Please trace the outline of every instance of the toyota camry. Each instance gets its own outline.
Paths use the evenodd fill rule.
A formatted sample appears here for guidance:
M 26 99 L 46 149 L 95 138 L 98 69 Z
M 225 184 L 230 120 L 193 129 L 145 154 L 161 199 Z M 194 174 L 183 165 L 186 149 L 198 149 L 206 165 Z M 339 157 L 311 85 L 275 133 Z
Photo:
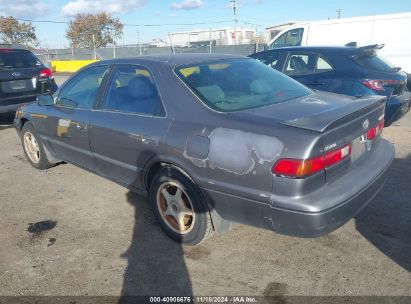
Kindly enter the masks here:
M 73 164 L 123 185 L 135 192 L 147 195 L 162 229 L 172 238 L 185 244 L 194 245 L 203 241 L 215 232 L 219 233 L 230 229 L 233 223 L 241 223 L 299 237 L 317 237 L 328 233 L 343 225 L 372 200 L 383 186 L 394 152 L 394 147 L 380 136 L 384 126 L 385 96 L 353 97 L 311 90 L 285 75 L 255 60 L 241 56 L 197 54 L 182 54 L 147 57 L 117 59 L 93 63 L 74 74 L 52 95 L 38 96 L 37 102 L 22 107 L 16 112 L 15 124 L 21 139 L 23 150 L 30 164 L 38 169 L 47 169 L 62 161 Z

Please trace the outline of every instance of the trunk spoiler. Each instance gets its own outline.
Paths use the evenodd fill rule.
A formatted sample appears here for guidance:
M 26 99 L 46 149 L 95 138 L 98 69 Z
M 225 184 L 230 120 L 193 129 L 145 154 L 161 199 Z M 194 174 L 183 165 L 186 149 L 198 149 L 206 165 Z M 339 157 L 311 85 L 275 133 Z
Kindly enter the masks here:
M 328 130 L 344 124 L 359 116 L 379 107 L 385 106 L 386 97 L 370 95 L 368 96 L 364 96 L 342 107 L 334 108 L 311 116 L 299 118 L 282 122 L 281 124 L 292 127 L 294 127 L 322 133 Z
M 385 45 L 386 44 L 377 44 L 369 45 L 361 47 L 356 47 L 356 46 L 356 41 L 354 46 L 353 44 L 355 43 L 354 42 L 348 43 L 346 46 L 352 47 L 353 45 L 355 48 L 355 54 L 351 56 L 354 58 L 359 57 L 363 55 L 370 54 L 375 54 L 378 50 L 382 49 Z

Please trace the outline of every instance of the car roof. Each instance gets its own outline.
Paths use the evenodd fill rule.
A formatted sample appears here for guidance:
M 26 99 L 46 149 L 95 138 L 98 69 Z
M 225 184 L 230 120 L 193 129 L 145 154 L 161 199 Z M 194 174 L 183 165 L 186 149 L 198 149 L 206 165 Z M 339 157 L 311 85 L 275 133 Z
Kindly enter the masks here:
M 4 50 L 15 51 L 23 50 L 28 51 L 24 46 L 18 44 L 2 43 L 0 41 L 0 49 Z
M 366 51 L 371 51 L 380 49 L 385 45 L 379 45 L 375 44 L 373 45 L 369 45 L 360 47 L 350 46 L 298 46 L 284 47 L 267 50 L 255 54 L 267 53 L 272 52 L 277 52 L 298 51 L 302 51 L 325 52 L 343 52 L 349 54 L 355 54 Z
M 95 64 L 101 64 L 132 63 L 138 63 L 142 61 L 156 62 L 163 63 L 172 67 L 181 65 L 186 64 L 194 64 L 206 62 L 211 61 L 226 60 L 231 59 L 245 59 L 248 57 L 236 55 L 218 54 L 210 54 L 192 53 L 187 54 L 173 54 L 155 55 L 134 57 L 114 59 L 100 61 Z
M 296 46 L 292 47 L 284 47 L 267 50 L 260 52 L 261 53 L 265 52 L 282 51 L 315 51 L 324 50 L 328 51 L 330 50 L 348 52 L 355 52 L 358 48 L 353 47 L 341 46 Z

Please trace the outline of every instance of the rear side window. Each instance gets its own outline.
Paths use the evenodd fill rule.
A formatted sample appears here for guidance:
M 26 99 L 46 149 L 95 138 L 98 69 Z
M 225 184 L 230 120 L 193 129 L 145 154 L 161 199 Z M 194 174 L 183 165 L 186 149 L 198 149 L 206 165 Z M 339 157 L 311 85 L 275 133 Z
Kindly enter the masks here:
M 22 68 L 26 68 L 37 67 L 42 65 L 39 59 L 32 54 L 31 52 L 19 50 L 9 50 L 0 50 L 0 69 Z
M 311 91 L 296 81 L 256 60 L 250 59 L 233 59 L 216 62 L 206 62 L 196 65 L 189 65 L 176 68 L 176 73 L 197 95 L 207 106 L 218 111 L 225 112 L 229 112 L 266 106 L 284 102 L 310 94 Z
M 333 70 L 333 68 L 326 58 L 318 54 L 310 53 L 312 54 L 291 54 L 288 58 L 286 62 L 285 69 L 284 73 L 290 76 L 298 76 L 316 74 L 327 72 Z
M 142 67 L 130 65 L 119 65 L 114 72 L 106 95 L 101 109 L 142 114 L 154 116 L 164 116 L 165 112 L 159 95 L 154 82 L 152 76 L 148 70 Z
M 394 66 L 390 63 L 384 59 L 383 59 L 375 54 L 368 54 L 357 57 L 357 62 L 364 67 L 372 70 L 384 72 L 389 72 L 393 70 Z

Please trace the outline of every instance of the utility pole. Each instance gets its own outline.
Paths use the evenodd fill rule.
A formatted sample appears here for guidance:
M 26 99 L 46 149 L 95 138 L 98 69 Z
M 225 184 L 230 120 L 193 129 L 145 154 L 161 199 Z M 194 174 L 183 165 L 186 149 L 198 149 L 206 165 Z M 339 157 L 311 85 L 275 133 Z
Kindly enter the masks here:
M 96 47 L 95 40 L 95 36 L 93 33 L 92 37 L 93 41 L 93 47 L 94 55 L 94 59 L 95 61 L 97 57 L 96 54 Z
M 171 48 L 172 54 L 175 54 L 175 52 L 171 37 L 170 33 L 168 33 L 168 36 Z
M 142 53 L 142 48 L 140 40 L 140 32 L 141 31 L 137 30 L 137 37 L 139 49 L 139 54 L 141 57 Z
M 112 31 L 112 35 L 113 51 L 113 57 L 115 60 L 116 56 L 116 43 L 114 37 L 114 28 Z
M 211 55 L 212 51 L 212 41 L 211 26 L 209 29 L 209 52 Z
M 341 18 L 341 14 L 342 10 L 343 9 L 339 8 L 337 10 L 337 18 L 340 19 Z
M 115 60 L 116 56 L 116 44 L 114 38 L 113 40 L 113 57 Z
M 230 2 L 232 5 L 233 14 L 234 18 L 234 42 L 235 46 L 237 43 L 237 30 L 236 32 L 237 27 L 237 23 L 238 21 L 236 17 L 237 13 L 237 1 L 235 0 L 230 0 Z
M 255 30 L 255 52 L 258 52 L 259 51 L 258 48 L 259 47 L 258 42 L 259 44 L 258 37 L 258 25 L 256 25 Z

